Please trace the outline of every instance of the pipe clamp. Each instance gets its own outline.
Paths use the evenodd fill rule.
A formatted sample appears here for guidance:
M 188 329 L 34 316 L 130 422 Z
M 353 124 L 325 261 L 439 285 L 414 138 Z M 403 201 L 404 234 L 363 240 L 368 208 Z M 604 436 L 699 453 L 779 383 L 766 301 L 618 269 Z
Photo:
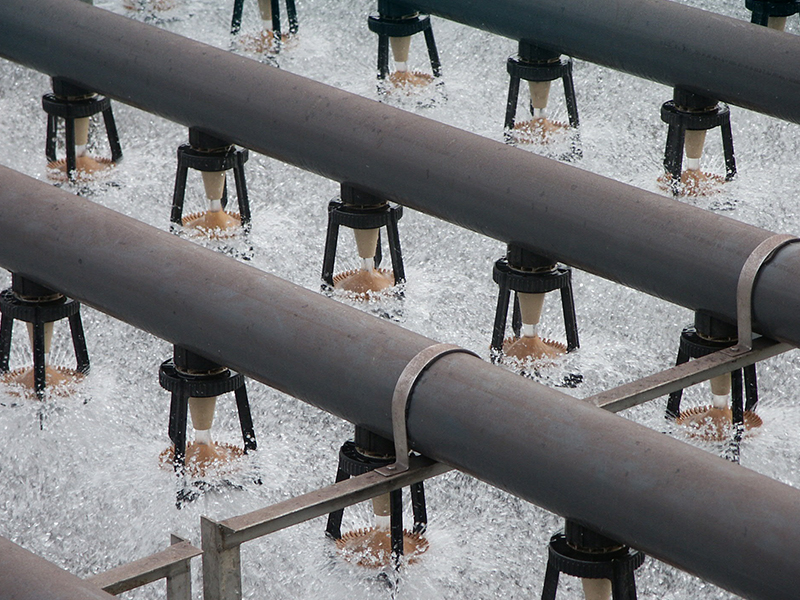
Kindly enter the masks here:
M 756 277 L 765 263 L 781 248 L 800 239 L 788 234 L 776 234 L 762 241 L 750 254 L 744 264 L 740 273 L 737 285 L 737 314 L 738 344 L 727 350 L 732 354 L 740 354 L 752 350 L 753 333 L 752 328 L 752 296 Z
M 398 378 L 393 394 L 392 403 L 392 423 L 396 462 L 375 470 L 382 475 L 390 476 L 407 471 L 409 467 L 409 450 L 407 432 L 407 409 L 411 394 L 419 378 L 425 370 L 443 356 L 454 353 L 465 353 L 480 358 L 476 353 L 452 344 L 441 343 L 432 345 L 423 349 L 410 360 Z

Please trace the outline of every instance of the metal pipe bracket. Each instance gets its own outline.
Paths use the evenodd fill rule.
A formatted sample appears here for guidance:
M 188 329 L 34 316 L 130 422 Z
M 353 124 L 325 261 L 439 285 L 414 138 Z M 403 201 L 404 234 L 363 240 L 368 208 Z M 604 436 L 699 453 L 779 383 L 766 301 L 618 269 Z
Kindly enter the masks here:
M 476 353 L 452 344 L 439 343 L 426 347 L 413 357 L 406 366 L 398 378 L 393 394 L 392 403 L 392 423 L 396 462 L 375 470 L 382 475 L 390 476 L 407 471 L 409 467 L 409 449 L 407 433 L 407 412 L 409 400 L 415 386 L 422 373 L 443 356 L 454 353 L 465 353 L 480 358 Z
M 776 234 L 762 241 L 751 253 L 746 260 L 740 273 L 737 285 L 737 314 L 738 344 L 726 350 L 731 354 L 740 354 L 752 350 L 753 346 L 752 317 L 752 296 L 756 277 L 765 263 L 782 247 L 791 243 L 800 241 L 800 238 L 787 234 Z

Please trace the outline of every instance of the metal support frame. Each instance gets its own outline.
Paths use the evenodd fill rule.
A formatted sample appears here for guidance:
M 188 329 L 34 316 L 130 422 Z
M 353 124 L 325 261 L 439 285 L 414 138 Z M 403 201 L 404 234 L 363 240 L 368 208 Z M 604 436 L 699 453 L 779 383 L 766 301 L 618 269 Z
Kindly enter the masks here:
M 87 582 L 114 596 L 166 578 L 166 600 L 191 600 L 191 559 L 204 553 L 184 539 L 174 534 L 171 537 L 171 544 L 168 549 L 128 564 L 123 565 L 86 579 Z
M 218 522 L 205 517 L 201 518 L 203 557 L 204 600 L 240 600 L 242 595 L 240 545 L 244 543 L 289 527 L 333 512 L 447 472 L 450 467 L 421 456 L 412 456 L 408 470 L 389 476 L 381 475 L 374 471 L 363 474 L 265 508 Z
M 390 465 L 277 504 L 219 522 L 202 517 L 203 546 L 204 596 L 205 600 L 241 600 L 241 567 L 239 546 L 243 543 L 427 479 L 448 471 L 449 467 L 421 456 L 410 456 L 407 466 L 402 464 L 399 457 L 408 455 L 405 420 L 408 399 L 419 376 L 438 359 L 447 354 L 468 351 L 450 344 L 437 344 L 421 350 L 409 363 L 398 381 L 393 398 L 392 407 L 397 462 Z M 617 412 L 663 396 L 671 391 L 704 381 L 729 370 L 772 357 L 791 348 L 787 345 L 759 338 L 748 353 L 733 356 L 728 352 L 722 351 L 593 396 L 588 401 L 611 412 Z M 642 564 L 644 556 L 641 552 L 624 549 L 608 567 L 595 568 L 575 566 L 580 557 L 562 544 L 553 546 L 552 541 L 543 597 L 554 598 L 559 571 L 578 576 L 594 576 L 618 579 L 617 586 L 623 598 L 636 598 L 632 572 Z M 557 534 L 552 540 L 562 540 L 564 534 Z M 562 548 L 561 555 L 553 549 Z

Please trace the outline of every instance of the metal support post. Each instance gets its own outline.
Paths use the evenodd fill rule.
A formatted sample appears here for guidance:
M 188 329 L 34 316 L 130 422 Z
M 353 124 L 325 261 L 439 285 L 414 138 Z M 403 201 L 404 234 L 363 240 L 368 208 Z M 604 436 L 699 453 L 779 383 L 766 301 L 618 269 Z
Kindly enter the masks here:
M 205 517 L 201 517 L 201 531 L 203 555 L 203 600 L 242 600 L 241 566 L 240 548 L 238 543 L 226 547 L 223 526 L 219 523 Z

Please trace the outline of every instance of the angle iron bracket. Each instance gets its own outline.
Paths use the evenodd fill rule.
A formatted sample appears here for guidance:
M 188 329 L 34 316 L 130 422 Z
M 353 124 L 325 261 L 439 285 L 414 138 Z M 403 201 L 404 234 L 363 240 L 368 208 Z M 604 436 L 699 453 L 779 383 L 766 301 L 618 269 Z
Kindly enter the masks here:
M 375 470 L 382 475 L 391 476 L 409 470 L 409 449 L 407 433 L 407 409 L 411 394 L 419 378 L 426 369 L 443 356 L 454 353 L 465 353 L 481 358 L 473 352 L 455 345 L 441 343 L 432 345 L 422 350 L 411 359 L 402 372 L 397 381 L 392 398 L 392 423 L 396 462 Z
M 726 350 L 729 354 L 736 355 L 752 350 L 753 344 L 752 319 L 752 298 L 755 280 L 762 267 L 779 249 L 788 244 L 799 241 L 800 239 L 788 234 L 776 234 L 762 241 L 751 253 L 746 260 L 740 273 L 737 285 L 737 314 L 738 344 Z

